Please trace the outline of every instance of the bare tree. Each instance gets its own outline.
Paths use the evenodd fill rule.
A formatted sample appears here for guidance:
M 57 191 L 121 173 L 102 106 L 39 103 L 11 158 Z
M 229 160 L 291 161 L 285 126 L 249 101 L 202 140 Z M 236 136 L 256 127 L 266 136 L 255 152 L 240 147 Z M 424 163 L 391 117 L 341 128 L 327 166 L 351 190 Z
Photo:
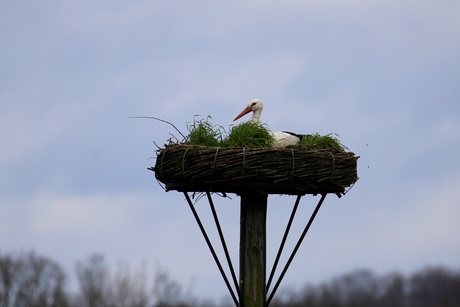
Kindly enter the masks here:
M 19 254 L 16 258 L 6 255 L 0 255 L 0 307 L 7 307 L 11 306 L 20 307 L 32 307 L 47 306 L 51 307 L 64 306 L 68 306 L 67 295 L 64 289 L 66 277 L 63 271 L 58 264 L 51 260 L 41 256 L 38 256 L 32 252 Z
M 346 306 L 354 306 L 358 307 L 363 306 L 369 306 L 375 304 L 378 288 L 378 282 L 374 274 L 368 270 L 359 270 L 346 274 L 332 280 L 329 286 L 329 292 L 334 293 L 338 298 L 341 305 Z
M 406 293 L 406 284 L 405 280 L 403 276 L 397 273 L 391 273 L 379 279 L 378 283 L 379 289 L 379 296 L 375 305 L 373 306 L 385 307 L 389 306 L 394 307 L 402 307 L 406 306 L 407 302 Z
M 440 306 L 447 307 L 455 307 L 460 306 L 460 274 L 443 268 L 437 267 L 439 268 L 428 268 L 413 275 L 410 280 L 410 298 L 411 306 L 424 307 Z
M 77 262 L 76 267 L 76 273 L 80 289 L 79 295 L 77 298 L 77 303 L 79 306 L 96 307 L 109 307 L 110 288 L 109 281 L 109 270 L 102 255 L 98 254 L 94 254 L 85 261 L 83 262 Z
M 182 288 L 178 283 L 170 279 L 169 275 L 166 271 L 158 270 L 154 276 L 153 293 L 156 302 L 155 307 L 183 307 L 194 306 L 193 300 L 190 295 L 184 295 Z
M 14 306 L 16 302 L 16 294 L 18 290 L 19 284 L 19 266 L 16 260 L 14 260 L 11 256 L 7 255 L 0 255 L 0 306 L 3 307 Z
M 101 254 L 95 254 L 82 261 L 77 262 L 75 270 L 80 289 L 71 299 L 66 289 L 66 276 L 58 264 L 50 259 L 29 252 L 14 254 L 0 254 L 0 307 L 153 307 L 204 307 L 217 306 L 213 301 L 199 301 L 192 295 L 190 287 L 186 290 L 163 269 L 158 269 L 149 275 L 145 263 L 136 269 L 126 265 L 120 265 L 112 272 Z M 460 272 L 440 267 L 435 267 L 418 271 L 408 278 L 396 273 L 378 276 L 368 270 L 357 270 L 337 277 L 327 282 L 316 285 L 308 284 L 299 291 L 283 289 L 270 305 L 274 307 L 358 307 L 363 306 L 386 307 L 432 307 L 436 306 L 451 307 L 460 307 Z M 229 306 L 234 302 L 222 301 L 221 306 Z
M 103 256 L 99 254 L 94 254 L 85 261 L 76 263 L 76 272 L 80 290 L 75 301 L 75 306 L 94 307 L 181 307 L 198 306 L 195 300 L 190 293 L 184 293 L 180 284 L 172 280 L 165 271 L 159 270 L 154 274 L 152 282 L 150 285 L 146 271 L 145 265 L 141 266 L 138 270 L 133 270 L 127 265 L 120 265 L 114 274 L 111 274 Z
M 117 270 L 113 280 L 112 289 L 112 302 L 113 306 L 122 307 L 142 307 L 151 306 L 152 293 L 148 289 L 148 281 L 145 263 L 137 271 L 133 271 L 126 265 L 120 265 Z

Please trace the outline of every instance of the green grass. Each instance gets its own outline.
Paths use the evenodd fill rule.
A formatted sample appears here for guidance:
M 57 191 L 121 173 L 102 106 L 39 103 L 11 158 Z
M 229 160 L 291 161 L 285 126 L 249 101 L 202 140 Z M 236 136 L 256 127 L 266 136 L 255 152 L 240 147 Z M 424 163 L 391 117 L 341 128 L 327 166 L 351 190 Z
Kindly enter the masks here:
M 273 141 L 273 136 L 266 127 L 266 125 L 257 123 L 249 122 L 244 122 L 240 124 L 231 128 L 229 135 L 225 138 L 223 143 L 225 147 L 250 147 L 267 148 L 272 147 Z
M 235 126 L 232 126 L 228 134 L 222 126 L 213 125 L 210 121 L 212 119 L 209 115 L 206 119 L 197 120 L 194 118 L 193 122 L 188 124 L 189 136 L 187 137 L 186 144 L 195 145 L 221 147 L 242 147 L 265 148 L 272 148 L 274 140 L 271 133 L 265 124 L 249 122 L 243 122 Z M 331 148 L 343 152 L 349 149 L 345 146 L 337 139 L 338 135 L 334 134 L 321 135 L 317 133 L 305 135 L 298 146 L 299 148 L 322 149 L 327 149 Z
M 300 147 L 317 148 L 325 149 L 332 148 L 342 152 L 348 149 L 346 146 L 342 145 L 338 138 L 338 134 L 333 134 L 321 135 L 318 133 L 313 134 L 305 135 L 300 143 Z
M 210 121 L 211 117 L 208 116 L 206 119 L 195 120 L 188 125 L 189 134 L 186 143 L 192 145 L 210 146 L 229 147 L 249 147 L 264 148 L 271 147 L 273 142 L 273 138 L 271 134 L 264 124 L 258 124 L 250 122 L 244 122 L 236 126 L 232 126 L 228 135 L 223 127 L 214 125 Z
M 209 120 L 212 118 L 208 116 L 206 120 L 200 119 L 202 120 L 195 120 L 195 117 L 193 122 L 188 125 L 189 134 L 188 138 L 187 143 L 192 145 L 213 146 L 219 146 L 222 142 L 222 134 L 221 128 L 211 124 Z

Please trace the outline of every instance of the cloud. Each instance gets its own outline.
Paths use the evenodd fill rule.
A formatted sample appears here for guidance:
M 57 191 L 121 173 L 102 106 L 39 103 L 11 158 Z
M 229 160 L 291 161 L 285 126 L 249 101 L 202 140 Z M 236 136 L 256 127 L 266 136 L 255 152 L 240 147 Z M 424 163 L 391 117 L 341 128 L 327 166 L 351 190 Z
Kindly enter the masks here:
M 55 237 L 91 237 L 97 234 L 105 233 L 109 233 L 122 223 L 129 216 L 128 212 L 131 204 L 140 204 L 139 196 L 121 195 L 111 197 L 105 194 L 97 195 L 63 195 L 52 193 L 52 191 L 47 191 L 26 200 L 21 200 L 13 206 L 10 206 L 5 209 L 9 215 L 17 215 L 15 220 L 3 220 L 4 227 L 11 232 L 19 226 L 24 233 L 32 234 L 37 238 L 44 238 L 48 236 Z M 6 238 L 8 232 L 5 232 L 1 235 Z
M 36 153 L 45 149 L 53 140 L 57 138 L 73 124 L 78 120 L 78 111 L 71 105 L 59 105 L 53 106 L 49 104 L 43 105 L 37 104 L 27 101 L 25 97 L 17 97 L 8 102 L 0 118 L 0 128 L 2 132 L 0 135 L 0 140 L 3 145 L 0 155 L 0 167 L 5 167 L 10 164 L 19 159 L 23 159 L 27 156 L 32 156 Z
M 183 64 L 180 70 L 176 67 L 174 71 L 180 84 L 185 85 L 177 93 L 164 102 L 163 107 L 165 112 L 175 112 L 179 110 L 184 113 L 197 112 L 194 108 L 200 105 L 204 106 L 214 103 L 221 105 L 229 104 L 236 105 L 235 112 L 246 104 L 249 100 L 262 94 L 268 97 L 273 96 L 278 97 L 297 76 L 304 66 L 304 59 L 286 55 L 272 56 L 262 56 L 235 62 L 235 60 L 215 55 L 211 60 L 207 57 L 199 57 Z M 199 67 L 205 67 L 204 71 Z
M 458 247 L 452 244 L 460 234 L 456 218 L 460 212 L 456 204 L 460 201 L 454 187 L 460 184 L 460 178 L 447 178 L 435 184 L 420 184 L 419 193 L 393 200 L 398 203 L 392 206 L 392 214 L 387 213 L 380 219 L 380 223 L 376 224 L 375 232 L 372 236 L 379 245 L 374 247 L 382 254 L 388 254 L 387 260 L 396 267 L 398 262 L 407 264 L 405 270 L 414 270 L 418 267 L 456 261 L 460 253 Z
M 134 197 L 120 197 L 110 198 L 106 195 L 67 197 L 47 195 L 40 195 L 35 201 L 33 210 L 35 210 L 34 220 L 32 226 L 32 230 L 39 235 L 50 235 L 58 232 L 62 235 L 69 234 L 69 232 L 78 233 L 83 236 L 89 236 L 102 230 L 111 228 L 122 221 L 124 217 L 123 208 L 134 201 Z

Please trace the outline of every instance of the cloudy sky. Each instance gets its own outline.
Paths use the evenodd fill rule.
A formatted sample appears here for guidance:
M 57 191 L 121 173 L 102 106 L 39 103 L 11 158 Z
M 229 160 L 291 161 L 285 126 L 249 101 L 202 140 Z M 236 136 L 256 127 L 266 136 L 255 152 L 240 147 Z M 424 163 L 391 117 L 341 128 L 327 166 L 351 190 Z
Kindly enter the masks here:
M 285 278 L 284 287 L 296 287 L 308 281 L 317 282 L 357 268 L 368 268 L 380 274 L 395 270 L 408 273 L 431 264 L 458 268 L 460 263 L 460 163 L 460 2 L 451 0 L 393 1 L 304 1 L 98 1 L 81 0 L 75 1 L 1 1 L 0 8 L 0 245 L 2 253 L 31 249 L 57 260 L 72 276 L 75 262 L 99 251 L 113 264 L 123 262 L 136 265 L 143 261 L 162 267 L 185 286 L 194 282 L 193 292 L 199 296 L 224 295 L 227 291 L 182 194 L 163 191 L 147 168 L 155 163 L 155 143 L 163 145 L 175 130 L 162 122 L 128 118 L 132 116 L 156 116 L 172 122 L 184 132 L 195 115 L 212 116 L 214 123 L 227 127 L 250 99 L 259 98 L 266 104 L 262 118 L 272 129 L 339 134 L 341 141 L 359 156 L 359 182 L 341 199 L 329 195 Z M 271 196 L 268 204 L 268 264 L 272 262 L 295 197 Z M 214 199 L 236 264 L 238 252 L 239 198 L 233 194 L 232 199 Z M 300 232 L 318 198 L 304 197 L 293 235 Z M 209 229 L 213 230 L 204 198 L 196 205 Z

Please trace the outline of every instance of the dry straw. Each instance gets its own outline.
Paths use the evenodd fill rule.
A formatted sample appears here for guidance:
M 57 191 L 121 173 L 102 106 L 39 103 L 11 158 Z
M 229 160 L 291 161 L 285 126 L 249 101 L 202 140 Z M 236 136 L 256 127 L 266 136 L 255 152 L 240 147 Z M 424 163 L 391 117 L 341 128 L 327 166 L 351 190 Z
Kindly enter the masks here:
M 173 187 L 175 184 L 195 186 L 199 185 L 212 187 L 217 184 L 234 185 L 244 185 L 248 183 L 263 183 L 273 186 L 291 184 L 297 186 L 313 187 L 317 186 L 333 188 L 331 191 L 342 193 L 358 180 L 356 168 L 358 157 L 351 152 L 345 152 L 332 149 L 313 149 L 297 148 L 277 149 L 240 147 L 236 148 L 229 148 L 175 144 L 159 150 L 155 167 L 151 168 L 155 172 L 157 180 Z

